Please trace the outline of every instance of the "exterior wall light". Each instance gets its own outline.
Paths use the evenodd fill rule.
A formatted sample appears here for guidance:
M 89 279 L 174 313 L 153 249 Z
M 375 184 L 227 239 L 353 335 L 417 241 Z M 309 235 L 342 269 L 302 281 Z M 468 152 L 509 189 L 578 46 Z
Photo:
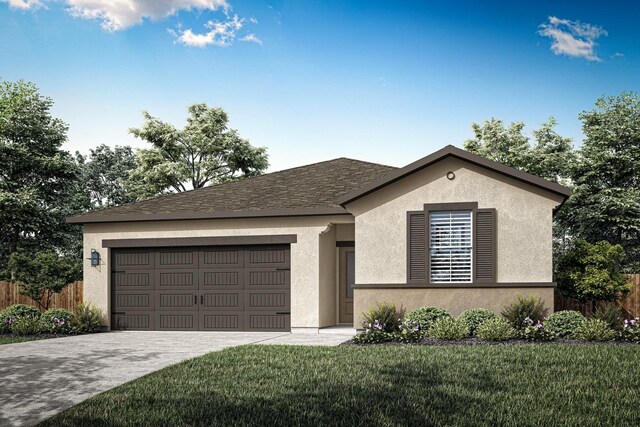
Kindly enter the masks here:
M 98 251 L 94 249 L 91 249 L 91 255 L 90 259 L 91 263 L 91 266 L 99 266 L 100 264 L 100 255 Z
M 451 171 L 448 171 L 446 175 L 447 179 L 451 180 L 455 179 L 455 173 Z

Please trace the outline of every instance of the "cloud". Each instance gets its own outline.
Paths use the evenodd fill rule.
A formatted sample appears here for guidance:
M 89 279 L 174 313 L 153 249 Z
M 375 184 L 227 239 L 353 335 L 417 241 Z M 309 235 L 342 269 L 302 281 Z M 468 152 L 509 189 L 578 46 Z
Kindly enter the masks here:
M 592 61 L 602 61 L 595 53 L 595 40 L 602 36 L 608 36 L 607 31 L 600 27 L 585 23 L 558 18 L 554 16 L 550 16 L 547 22 L 540 24 L 538 32 L 539 34 L 552 40 L 551 49 L 554 54 L 582 58 Z
M 222 10 L 226 12 L 230 11 L 230 4 L 225 0 L 113 0 L 109 1 L 99 0 L 65 0 L 69 7 L 68 11 L 72 16 L 84 19 L 94 19 L 102 21 L 102 27 L 108 31 L 119 31 L 142 23 L 144 19 L 159 21 L 182 11 L 201 10 L 207 10 L 211 11 Z
M 43 6 L 42 0 L 0 0 L 0 2 L 8 3 L 9 7 L 12 8 L 26 10 L 39 8 Z
M 194 33 L 190 28 L 182 31 L 177 39 L 178 42 L 188 46 L 204 48 L 209 45 L 222 46 L 228 46 L 232 44 L 237 34 L 243 27 L 245 20 L 241 19 L 235 14 L 233 17 L 225 21 L 209 21 L 206 25 L 209 31 L 202 33 Z
M 613 57 L 619 58 L 620 57 L 624 57 L 624 53 L 619 52 L 615 52 L 612 56 Z
M 258 38 L 255 34 L 251 33 L 241 38 L 240 40 L 246 42 L 251 42 L 262 45 L 262 40 Z

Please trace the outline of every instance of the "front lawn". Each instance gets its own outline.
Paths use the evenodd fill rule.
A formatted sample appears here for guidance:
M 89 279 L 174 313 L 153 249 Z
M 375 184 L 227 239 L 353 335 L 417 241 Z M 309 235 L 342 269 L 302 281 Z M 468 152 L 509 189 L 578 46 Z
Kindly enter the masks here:
M 0 345 L 17 343 L 30 341 L 44 339 L 43 337 L 33 336 L 25 336 L 27 337 L 20 336 L 4 335 L 0 335 Z
M 513 345 L 509 346 L 346 346 L 336 347 L 246 346 L 213 353 L 172 366 L 92 398 L 46 421 L 43 425 L 173 425 L 451 425 L 637 425 L 640 405 L 640 346 L 573 345 Z

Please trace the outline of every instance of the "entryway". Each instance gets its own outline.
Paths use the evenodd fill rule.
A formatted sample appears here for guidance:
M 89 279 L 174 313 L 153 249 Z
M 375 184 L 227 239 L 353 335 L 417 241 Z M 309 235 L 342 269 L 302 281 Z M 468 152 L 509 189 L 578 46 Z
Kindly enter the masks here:
M 339 324 L 353 324 L 354 317 L 353 306 L 353 286 L 355 282 L 355 247 L 339 247 Z

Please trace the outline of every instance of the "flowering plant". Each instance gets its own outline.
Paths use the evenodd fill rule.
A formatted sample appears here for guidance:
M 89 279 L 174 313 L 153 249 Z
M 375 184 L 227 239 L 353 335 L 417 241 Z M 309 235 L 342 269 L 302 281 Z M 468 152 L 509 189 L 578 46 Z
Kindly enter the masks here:
M 640 343 L 640 316 L 632 319 L 624 321 L 622 327 L 621 331 L 619 333 L 619 338 L 624 341 Z
M 553 340 L 556 338 L 555 334 L 545 327 L 544 323 L 539 320 L 535 321 L 528 317 L 523 320 L 523 326 L 520 330 L 520 337 L 527 340 L 537 340 L 548 341 Z
M 406 343 L 417 342 L 421 340 L 425 334 L 425 332 L 421 327 L 419 323 L 409 320 L 405 320 L 400 327 L 400 331 L 395 334 L 395 340 Z

